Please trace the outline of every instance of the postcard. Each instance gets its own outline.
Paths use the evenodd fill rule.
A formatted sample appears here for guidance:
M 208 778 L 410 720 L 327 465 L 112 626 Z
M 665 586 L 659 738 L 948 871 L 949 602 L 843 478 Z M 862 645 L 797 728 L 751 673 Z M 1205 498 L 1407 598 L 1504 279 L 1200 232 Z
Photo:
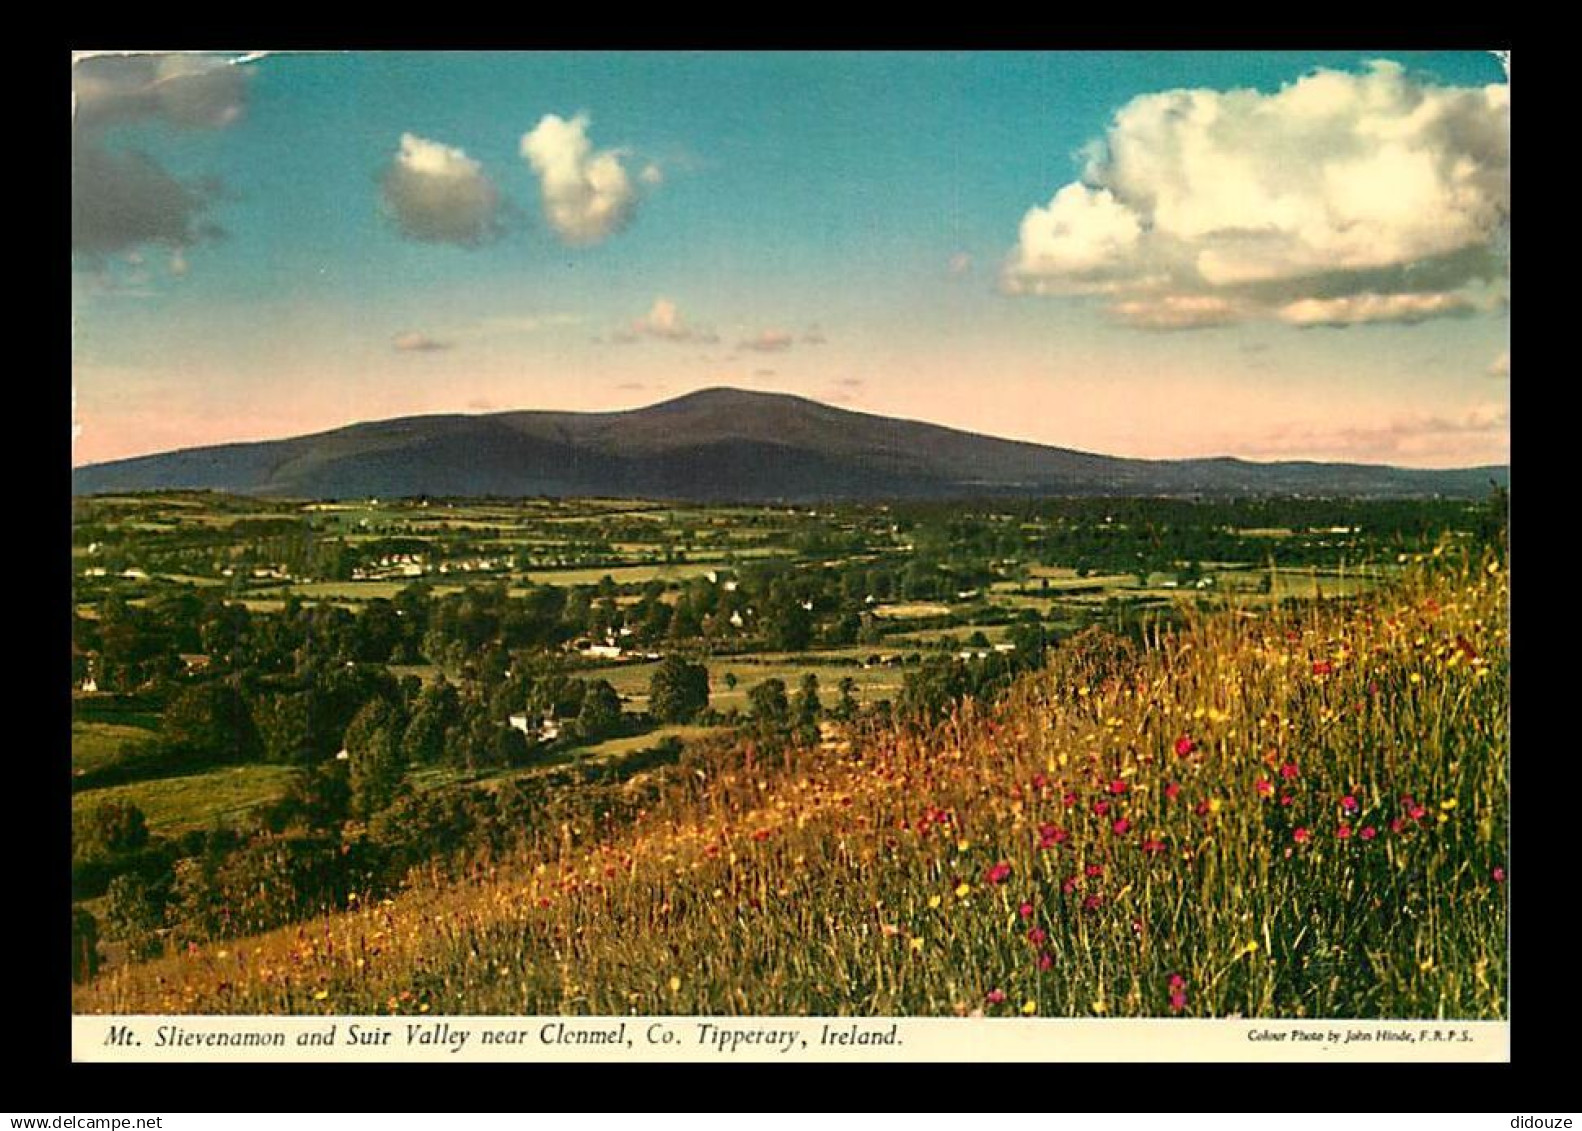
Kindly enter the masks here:
M 1508 1062 L 1510 55 L 1498 52 L 366 51 L 82 52 L 72 54 L 72 1036 L 76 1061 L 991 1061 Z

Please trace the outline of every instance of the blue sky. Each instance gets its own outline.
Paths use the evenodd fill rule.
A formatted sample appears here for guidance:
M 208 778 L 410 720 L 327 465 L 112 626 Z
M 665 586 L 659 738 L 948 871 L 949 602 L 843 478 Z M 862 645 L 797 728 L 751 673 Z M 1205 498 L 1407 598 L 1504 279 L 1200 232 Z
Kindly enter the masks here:
M 1508 460 L 1508 102 L 1503 69 L 1490 54 L 1355 53 L 915 54 L 282 54 L 253 59 L 148 57 L 79 61 L 74 146 L 74 462 L 208 443 L 286 435 L 414 412 L 625 408 L 719 383 L 795 393 L 850 407 L 1113 454 L 1321 458 L 1440 466 Z

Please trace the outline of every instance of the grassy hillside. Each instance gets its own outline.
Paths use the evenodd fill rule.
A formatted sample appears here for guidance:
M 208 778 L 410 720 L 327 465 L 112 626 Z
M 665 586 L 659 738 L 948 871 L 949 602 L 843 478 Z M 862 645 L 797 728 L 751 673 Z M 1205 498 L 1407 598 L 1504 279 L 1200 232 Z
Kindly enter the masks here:
M 1197 618 L 1186 631 L 1133 654 L 1107 638 L 1077 638 L 995 709 L 967 706 L 937 731 L 855 733 L 791 755 L 744 749 L 671 776 L 663 794 L 632 827 L 564 827 L 558 851 L 491 863 L 465 885 L 427 885 L 358 911 L 109 972 L 76 993 L 78 1011 L 242 1013 L 680 1013 L 1500 1017 L 1506 1013 L 1505 872 L 1509 714 L 1506 575 L 1497 564 L 1436 561 L 1384 592 L 1295 611 L 1249 609 Z

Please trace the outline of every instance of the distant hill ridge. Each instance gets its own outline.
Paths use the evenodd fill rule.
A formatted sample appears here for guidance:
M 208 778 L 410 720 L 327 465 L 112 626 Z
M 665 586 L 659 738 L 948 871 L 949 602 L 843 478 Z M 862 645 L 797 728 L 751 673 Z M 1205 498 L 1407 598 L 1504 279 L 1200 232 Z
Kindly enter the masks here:
M 194 448 L 85 466 L 72 471 L 74 494 L 166 489 L 205 489 L 272 497 L 320 499 L 368 497 L 453 496 L 668 498 L 704 502 L 797 502 L 1053 495 L 1483 497 L 1494 483 L 1508 484 L 1508 466 L 1433 470 L 1309 462 L 1256 463 L 1232 458 L 1147 460 L 1112 457 L 970 433 L 942 426 L 846 410 L 788 394 L 713 387 L 635 410 L 608 412 L 515 411 L 482 415 L 430 415 L 361 423 L 295 438 Z

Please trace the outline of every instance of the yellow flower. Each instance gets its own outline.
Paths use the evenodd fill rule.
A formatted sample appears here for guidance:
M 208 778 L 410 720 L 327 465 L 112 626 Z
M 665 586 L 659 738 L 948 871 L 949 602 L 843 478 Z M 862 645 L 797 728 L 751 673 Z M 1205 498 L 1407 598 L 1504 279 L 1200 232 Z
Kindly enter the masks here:
M 1101 998 L 1095 1000 L 1091 1006 L 1093 1012 L 1102 1014 L 1107 1012 L 1107 1003 Z
M 964 898 L 969 894 L 971 889 L 969 884 L 962 881 L 955 890 L 955 895 L 959 898 Z
M 1259 950 L 1259 943 L 1255 940 L 1250 940 L 1242 949 L 1241 954 L 1250 955 L 1256 954 Z
M 1440 802 L 1440 808 L 1446 811 L 1453 810 L 1457 805 L 1457 799 L 1453 798 L 1448 798 Z
M 313 1000 L 318 1001 L 322 1001 L 327 999 L 329 995 L 327 990 L 318 990 L 313 995 Z
M 928 905 L 930 909 L 936 909 L 942 904 L 942 898 L 937 894 L 930 897 L 928 901 Z
M 1021 1008 L 1022 1015 L 1030 1016 L 1036 1014 L 1037 1010 L 1037 1006 L 1035 1000 L 1027 1000 Z
M 679 976 L 672 976 L 669 981 L 669 987 L 672 992 L 678 992 L 681 987 L 681 980 Z
M 909 944 L 912 951 L 920 952 L 924 949 L 925 943 L 925 939 L 919 936 L 911 939 Z
M 970 840 L 962 839 L 957 842 L 956 848 L 958 852 L 965 852 L 969 850 L 971 846 Z

